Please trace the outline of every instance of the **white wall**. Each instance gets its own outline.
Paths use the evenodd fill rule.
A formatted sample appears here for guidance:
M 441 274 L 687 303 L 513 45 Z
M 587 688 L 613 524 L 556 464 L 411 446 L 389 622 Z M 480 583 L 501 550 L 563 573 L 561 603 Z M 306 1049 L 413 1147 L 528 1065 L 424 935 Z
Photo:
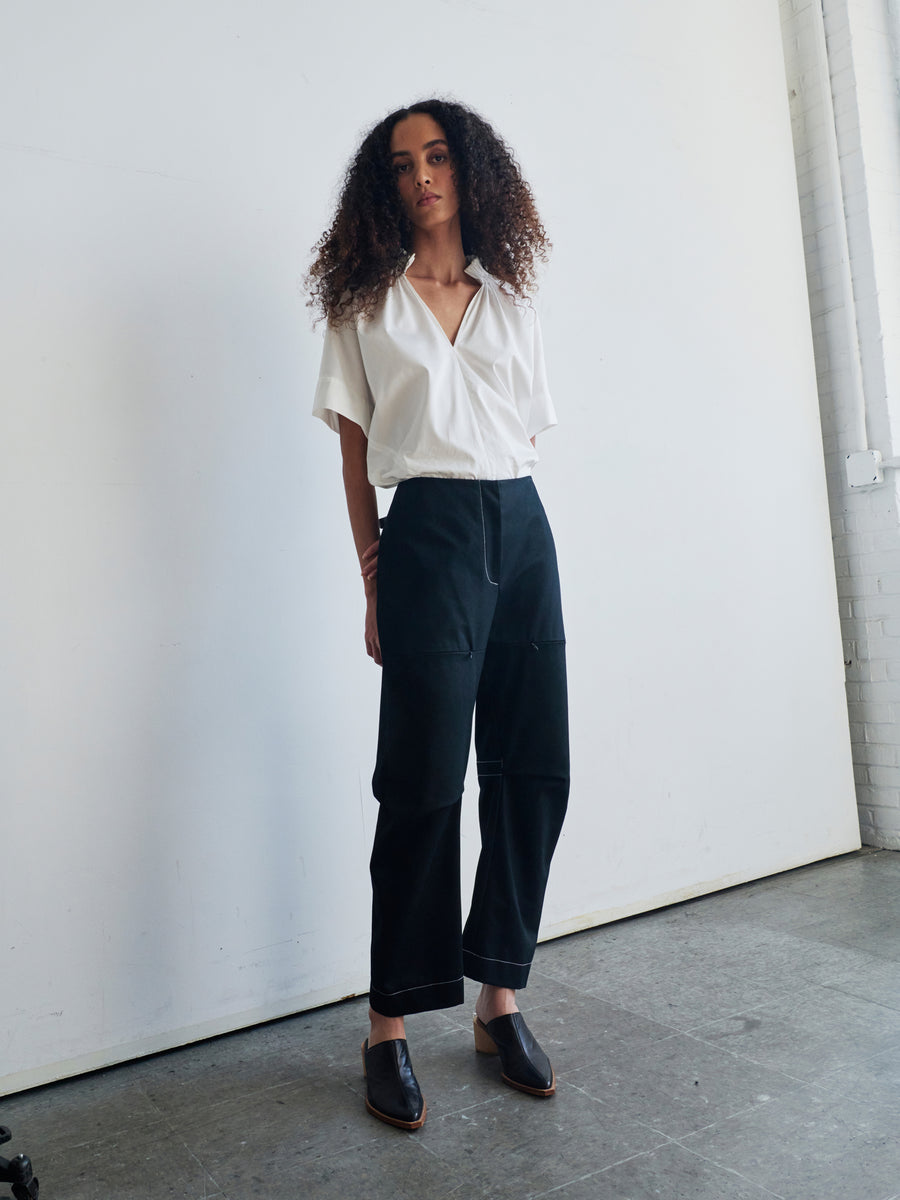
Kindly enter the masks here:
M 340 489 L 337 440 L 308 416 L 319 351 L 297 288 L 309 247 L 325 224 L 336 182 L 362 128 L 400 102 L 445 90 L 483 109 L 517 148 L 557 247 L 544 295 L 546 341 L 561 427 L 541 440 L 540 486 L 558 535 L 570 645 L 574 779 L 571 810 L 547 899 L 546 934 L 561 933 L 857 846 L 815 388 L 777 7 L 747 0 L 598 5 L 491 0 L 475 5 L 410 3 L 298 6 L 283 0 L 164 0 L 152 6 L 86 0 L 82 5 L 7 3 L 0 18 L 0 187 L 5 215 L 0 531 L 3 549 L 0 697 L 3 875 L 0 1072 L 10 1090 L 364 990 L 367 971 L 367 853 L 376 809 L 369 793 L 379 678 L 363 653 L 361 595 Z M 469 805 L 465 870 L 471 872 L 476 834 Z

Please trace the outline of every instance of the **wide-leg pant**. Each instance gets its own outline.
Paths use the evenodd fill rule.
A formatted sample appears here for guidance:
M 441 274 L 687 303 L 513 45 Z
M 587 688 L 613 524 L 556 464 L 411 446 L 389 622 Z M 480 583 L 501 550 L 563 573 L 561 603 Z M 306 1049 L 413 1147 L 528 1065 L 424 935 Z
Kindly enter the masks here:
M 555 552 L 550 528 L 531 478 L 495 481 L 418 478 L 399 483 L 384 526 L 378 561 L 378 625 L 383 664 L 379 738 L 373 785 L 379 811 L 371 862 L 373 909 L 370 1004 L 383 1015 L 396 1016 L 462 1003 L 464 975 L 493 985 L 525 987 L 534 952 L 551 858 L 562 826 L 569 786 L 565 645 Z M 463 932 L 460 894 L 459 827 L 461 800 L 471 737 L 473 709 L 480 792 L 479 813 L 482 844 L 469 915 Z

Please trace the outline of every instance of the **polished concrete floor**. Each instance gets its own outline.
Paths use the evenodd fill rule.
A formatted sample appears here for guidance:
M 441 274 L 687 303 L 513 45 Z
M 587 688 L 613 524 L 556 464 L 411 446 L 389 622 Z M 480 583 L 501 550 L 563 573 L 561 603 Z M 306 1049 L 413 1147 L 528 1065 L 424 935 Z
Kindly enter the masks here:
M 364 1112 L 359 1047 L 365 1028 L 366 1001 L 351 1001 L 0 1101 L 0 1122 L 13 1127 L 14 1139 L 3 1153 L 28 1152 L 41 1182 L 41 1200 L 224 1200 L 329 1198 L 383 1200 L 555 1197 L 559 1200 L 896 1200 L 900 1195 L 900 853 L 866 850 L 543 945 L 521 1006 L 558 1070 L 559 1092 L 552 1100 L 531 1099 L 500 1084 L 496 1060 L 474 1054 L 468 1007 L 408 1019 L 412 1057 L 430 1109 L 425 1129 L 412 1135 L 381 1125 Z

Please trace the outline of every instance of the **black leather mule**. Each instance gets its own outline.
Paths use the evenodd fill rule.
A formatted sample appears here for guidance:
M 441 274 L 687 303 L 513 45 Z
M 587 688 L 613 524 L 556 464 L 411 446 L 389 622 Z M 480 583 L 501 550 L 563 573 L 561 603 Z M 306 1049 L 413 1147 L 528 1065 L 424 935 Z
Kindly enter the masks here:
M 481 1053 L 499 1055 L 501 1063 L 501 1077 L 509 1086 L 538 1097 L 551 1097 L 556 1091 L 555 1074 L 547 1056 L 529 1030 L 521 1013 L 517 1012 L 495 1018 L 485 1024 L 476 1016 L 474 1020 L 475 1049 Z
M 413 1070 L 406 1039 L 395 1039 L 381 1042 L 370 1048 L 367 1039 L 362 1046 L 364 1074 L 366 1079 L 366 1108 L 375 1117 L 398 1128 L 411 1131 L 421 1128 L 426 1118 L 426 1105 Z

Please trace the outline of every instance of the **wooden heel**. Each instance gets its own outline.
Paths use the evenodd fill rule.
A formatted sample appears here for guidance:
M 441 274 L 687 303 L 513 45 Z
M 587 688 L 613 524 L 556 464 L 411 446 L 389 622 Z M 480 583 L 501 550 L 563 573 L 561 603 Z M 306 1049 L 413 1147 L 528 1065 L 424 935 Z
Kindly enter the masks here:
M 499 1052 L 497 1045 L 486 1029 L 486 1028 L 476 1015 L 473 1019 L 473 1025 L 476 1051 L 483 1054 L 497 1055 Z

